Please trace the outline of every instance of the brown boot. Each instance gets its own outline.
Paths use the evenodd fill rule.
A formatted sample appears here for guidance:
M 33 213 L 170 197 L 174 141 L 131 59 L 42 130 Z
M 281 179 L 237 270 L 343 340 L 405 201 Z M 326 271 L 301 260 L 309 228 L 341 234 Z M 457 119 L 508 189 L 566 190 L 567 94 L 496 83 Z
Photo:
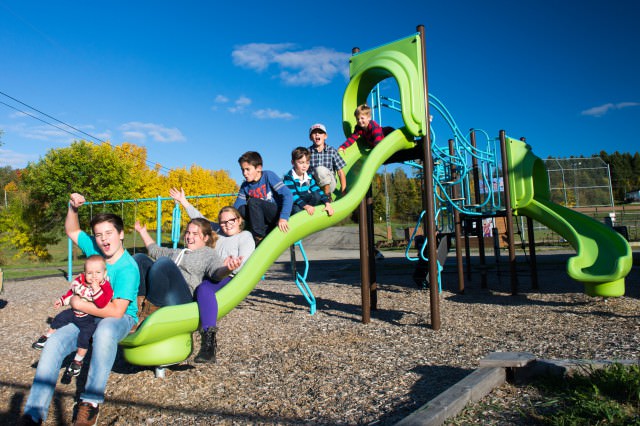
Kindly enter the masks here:
M 137 296 L 137 305 L 139 315 L 143 310 L 146 299 L 146 296 L 139 296 L 141 295 Z
M 148 300 L 145 300 L 143 304 L 142 308 L 138 313 L 138 323 L 133 330 L 133 331 L 137 330 L 145 319 L 154 312 L 161 308 L 153 304 Z

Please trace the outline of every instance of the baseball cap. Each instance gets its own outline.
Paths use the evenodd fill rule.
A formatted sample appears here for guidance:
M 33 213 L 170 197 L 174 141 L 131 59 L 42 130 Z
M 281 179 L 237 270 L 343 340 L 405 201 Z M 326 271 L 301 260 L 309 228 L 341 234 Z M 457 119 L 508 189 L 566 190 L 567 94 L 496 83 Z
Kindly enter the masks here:
M 324 125 L 319 123 L 316 123 L 311 126 L 309 130 L 309 136 L 315 130 L 320 130 L 325 133 L 327 133 L 326 129 Z

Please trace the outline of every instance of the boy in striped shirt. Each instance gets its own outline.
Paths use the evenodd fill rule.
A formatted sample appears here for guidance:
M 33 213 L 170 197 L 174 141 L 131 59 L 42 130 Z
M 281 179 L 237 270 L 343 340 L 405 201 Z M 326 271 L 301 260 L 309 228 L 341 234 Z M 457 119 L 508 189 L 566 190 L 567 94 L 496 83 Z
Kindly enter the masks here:
M 291 154 L 292 158 L 291 162 L 293 167 L 284 177 L 283 182 L 289 189 L 293 196 L 293 201 L 292 214 L 305 210 L 309 215 L 313 215 L 315 211 L 315 206 L 322 204 L 326 205 L 323 210 L 330 216 L 334 213 L 331 203 L 328 197 L 317 184 L 313 177 L 307 173 L 310 166 L 310 152 L 307 148 L 301 147 L 296 147 Z

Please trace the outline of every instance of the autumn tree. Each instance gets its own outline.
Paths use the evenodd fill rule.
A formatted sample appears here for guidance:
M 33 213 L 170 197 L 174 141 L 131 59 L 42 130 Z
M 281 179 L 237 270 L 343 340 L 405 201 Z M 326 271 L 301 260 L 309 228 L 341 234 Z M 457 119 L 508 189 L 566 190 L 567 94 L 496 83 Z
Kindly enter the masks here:
M 169 172 L 165 179 L 164 183 L 165 187 L 163 193 L 168 194 L 169 188 L 174 187 L 178 189 L 182 188 L 187 196 L 216 195 L 215 197 L 206 197 L 190 198 L 189 201 L 206 217 L 212 220 L 217 220 L 218 211 L 223 207 L 234 203 L 238 189 L 236 181 L 231 178 L 227 171 L 222 170 L 214 171 L 208 170 L 196 165 L 192 165 L 188 171 L 186 168 L 175 169 Z M 163 217 L 172 218 L 171 213 L 175 203 L 167 203 L 163 208 Z M 188 215 L 182 214 L 182 228 L 188 221 Z

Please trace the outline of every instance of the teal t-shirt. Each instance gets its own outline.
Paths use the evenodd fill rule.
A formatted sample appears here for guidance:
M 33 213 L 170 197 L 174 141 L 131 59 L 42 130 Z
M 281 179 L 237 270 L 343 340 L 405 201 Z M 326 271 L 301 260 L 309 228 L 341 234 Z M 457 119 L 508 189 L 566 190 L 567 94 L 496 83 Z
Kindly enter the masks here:
M 125 313 L 133 317 L 137 323 L 137 297 L 140 280 L 139 270 L 136 262 L 130 254 L 125 250 L 122 256 L 113 264 L 106 263 L 106 267 L 109 280 L 114 292 L 114 298 L 129 300 L 130 302 Z M 96 254 L 103 255 L 99 249 L 94 238 L 81 231 L 78 237 L 78 246 L 87 257 Z

